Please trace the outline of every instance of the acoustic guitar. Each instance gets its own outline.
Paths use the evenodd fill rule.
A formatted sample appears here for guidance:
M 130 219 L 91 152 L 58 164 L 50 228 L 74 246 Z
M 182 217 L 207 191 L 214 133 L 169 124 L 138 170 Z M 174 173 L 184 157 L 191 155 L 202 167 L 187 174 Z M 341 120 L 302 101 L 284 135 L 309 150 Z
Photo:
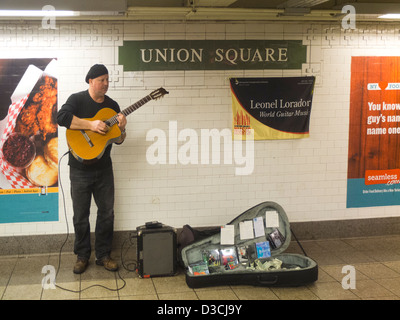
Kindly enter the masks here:
M 88 130 L 82 130 L 66 129 L 66 135 L 67 143 L 70 151 L 77 160 L 83 163 L 91 163 L 96 161 L 102 157 L 107 146 L 117 141 L 121 135 L 121 131 L 118 126 L 117 113 L 113 110 L 109 108 L 103 108 L 92 118 L 87 118 L 86 120 L 94 121 L 95 120 L 101 120 L 105 122 L 109 128 L 106 134 L 104 135 Z M 149 101 L 158 99 L 169 93 L 163 88 L 159 88 L 127 108 L 121 111 L 122 114 L 126 116 L 138 109 Z

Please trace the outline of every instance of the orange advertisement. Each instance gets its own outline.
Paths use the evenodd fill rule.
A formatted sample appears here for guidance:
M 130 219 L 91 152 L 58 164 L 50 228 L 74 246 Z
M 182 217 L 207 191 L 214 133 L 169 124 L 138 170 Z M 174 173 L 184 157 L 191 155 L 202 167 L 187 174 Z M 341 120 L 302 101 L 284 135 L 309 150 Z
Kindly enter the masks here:
M 359 57 L 352 57 L 351 74 L 349 129 L 347 199 L 347 207 L 361 207 L 395 205 L 400 205 L 400 61 L 400 57 L 374 57 L 363 56 Z

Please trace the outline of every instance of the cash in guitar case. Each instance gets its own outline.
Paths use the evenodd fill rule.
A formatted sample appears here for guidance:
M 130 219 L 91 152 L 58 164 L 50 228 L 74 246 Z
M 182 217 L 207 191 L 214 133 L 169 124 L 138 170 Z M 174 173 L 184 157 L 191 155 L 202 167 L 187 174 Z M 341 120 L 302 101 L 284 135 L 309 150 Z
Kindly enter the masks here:
M 234 244 L 221 245 L 221 232 L 184 247 L 181 252 L 181 258 L 185 267 L 186 283 L 191 288 L 196 288 L 226 285 L 283 286 L 290 287 L 299 286 L 314 282 L 318 279 L 318 266 L 316 262 L 305 255 L 285 252 L 291 242 L 291 229 L 286 213 L 280 205 L 274 202 L 263 202 L 242 213 L 228 224 L 234 229 Z M 245 236 L 243 226 L 250 226 L 258 230 L 252 236 Z M 254 230 L 247 228 L 247 233 Z

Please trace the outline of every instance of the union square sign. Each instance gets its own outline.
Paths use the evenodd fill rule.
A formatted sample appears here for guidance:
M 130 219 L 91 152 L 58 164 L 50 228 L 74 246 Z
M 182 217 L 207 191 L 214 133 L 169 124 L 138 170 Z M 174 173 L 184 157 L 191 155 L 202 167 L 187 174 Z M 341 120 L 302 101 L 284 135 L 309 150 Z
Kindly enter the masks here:
M 159 40 L 149 41 L 124 41 L 123 46 L 119 47 L 119 64 L 124 65 L 124 71 L 155 71 L 178 70 L 231 70 L 250 69 L 254 70 L 271 69 L 301 69 L 303 63 L 306 63 L 307 57 L 307 47 L 303 45 L 301 40 Z

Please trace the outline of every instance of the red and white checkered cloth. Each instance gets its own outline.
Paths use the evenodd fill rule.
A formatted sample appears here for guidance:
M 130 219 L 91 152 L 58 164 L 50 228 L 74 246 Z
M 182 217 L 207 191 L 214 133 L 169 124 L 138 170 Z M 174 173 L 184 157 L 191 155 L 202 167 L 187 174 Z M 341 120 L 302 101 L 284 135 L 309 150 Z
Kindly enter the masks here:
M 18 189 L 31 188 L 36 187 L 32 184 L 14 168 L 8 165 L 4 159 L 2 152 L 0 155 L 0 169 L 3 174 L 13 188 Z M 24 97 L 18 101 L 11 104 L 8 111 L 8 119 L 7 124 L 4 130 L 0 144 L 0 150 L 9 135 L 14 132 L 17 118 L 19 114 L 26 102 L 29 96 L 29 94 Z

